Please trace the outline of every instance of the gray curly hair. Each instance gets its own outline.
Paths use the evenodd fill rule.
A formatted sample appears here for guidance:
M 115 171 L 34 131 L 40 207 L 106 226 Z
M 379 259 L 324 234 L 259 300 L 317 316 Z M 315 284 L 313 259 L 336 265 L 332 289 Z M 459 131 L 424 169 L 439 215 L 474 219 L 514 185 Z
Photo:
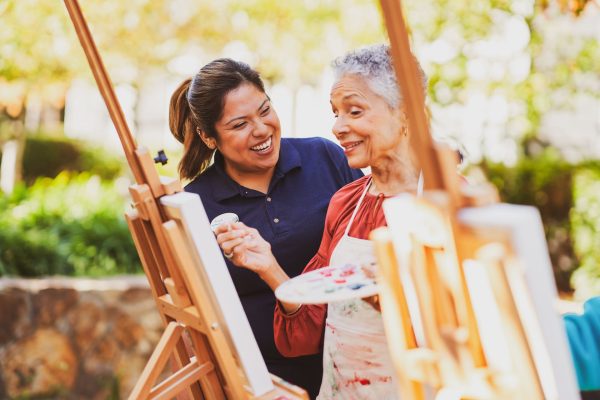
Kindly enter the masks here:
M 332 66 L 336 81 L 345 75 L 350 74 L 358 75 L 364 78 L 367 84 L 372 91 L 383 98 L 391 108 L 398 108 L 402 103 L 402 96 L 396 78 L 395 72 L 393 66 L 389 45 L 385 44 L 376 44 L 357 49 L 337 58 L 332 62 Z M 419 63 L 415 57 L 415 60 L 422 82 L 424 93 L 427 87 L 427 78 Z

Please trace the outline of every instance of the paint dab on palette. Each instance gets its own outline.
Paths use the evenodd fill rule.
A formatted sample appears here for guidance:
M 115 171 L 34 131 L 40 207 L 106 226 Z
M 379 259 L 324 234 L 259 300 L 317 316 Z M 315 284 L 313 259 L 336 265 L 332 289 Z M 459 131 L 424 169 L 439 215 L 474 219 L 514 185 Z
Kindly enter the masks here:
M 375 280 L 365 274 L 363 268 L 353 264 L 347 264 L 337 267 L 325 267 L 296 277 L 281 285 L 275 292 L 276 296 L 279 300 L 292 303 L 315 304 L 321 304 L 371 296 L 378 293 Z
M 351 290 L 357 290 L 365 286 L 365 285 L 361 283 L 357 283 L 349 286 Z

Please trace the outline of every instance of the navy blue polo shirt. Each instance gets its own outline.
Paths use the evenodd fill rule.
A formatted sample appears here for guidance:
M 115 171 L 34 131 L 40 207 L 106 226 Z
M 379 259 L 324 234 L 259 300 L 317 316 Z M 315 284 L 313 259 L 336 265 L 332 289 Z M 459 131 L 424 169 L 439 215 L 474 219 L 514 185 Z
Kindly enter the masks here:
M 213 165 L 185 187 L 186 191 L 199 194 L 210 221 L 221 213 L 232 212 L 238 215 L 241 222 L 258 230 L 264 239 L 271 244 L 274 257 L 290 277 L 300 274 L 308 262 L 317 252 L 323 232 L 325 216 L 330 198 L 341 187 L 362 176 L 362 172 L 350 168 L 341 148 L 332 142 L 322 138 L 309 138 L 299 139 L 283 138 L 281 142 L 280 155 L 267 194 L 240 186 L 225 173 L 222 154 L 216 152 Z M 229 271 L 258 344 L 270 372 L 308 389 L 315 396 L 320 384 L 322 365 L 322 355 L 300 357 L 289 359 L 280 355 L 274 344 L 273 321 L 275 298 L 270 288 L 253 272 L 235 266 L 226 260 Z

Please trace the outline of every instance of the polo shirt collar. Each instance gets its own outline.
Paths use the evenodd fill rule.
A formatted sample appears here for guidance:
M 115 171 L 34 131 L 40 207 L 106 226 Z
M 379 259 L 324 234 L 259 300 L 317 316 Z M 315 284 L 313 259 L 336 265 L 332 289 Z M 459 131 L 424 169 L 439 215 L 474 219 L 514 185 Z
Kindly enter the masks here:
M 278 175 L 278 173 L 283 176 L 292 170 L 296 168 L 301 168 L 301 158 L 299 153 L 297 149 L 287 140 L 282 139 L 280 143 L 280 154 L 278 162 L 276 166 L 275 175 Z
M 236 196 L 248 196 L 249 192 L 255 192 L 240 185 L 228 176 L 224 168 L 224 160 L 222 154 L 216 150 L 214 157 L 214 165 L 215 171 L 219 177 L 218 183 L 214 185 L 213 192 L 216 201 L 221 201 Z M 280 143 L 280 152 L 279 159 L 276 165 L 275 172 L 269 187 L 270 189 L 283 177 L 289 172 L 297 168 L 301 168 L 301 158 L 297 149 L 290 143 L 286 140 L 282 139 Z

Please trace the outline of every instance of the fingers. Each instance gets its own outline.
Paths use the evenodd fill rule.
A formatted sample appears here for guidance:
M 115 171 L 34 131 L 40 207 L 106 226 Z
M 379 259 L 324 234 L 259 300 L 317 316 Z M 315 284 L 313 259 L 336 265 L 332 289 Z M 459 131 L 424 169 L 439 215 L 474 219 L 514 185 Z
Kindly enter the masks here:
M 256 244 L 256 240 L 252 239 L 259 233 L 254 229 L 248 227 L 242 223 L 227 223 L 219 226 L 215 229 L 215 233 L 217 236 L 217 241 L 225 256 L 237 265 L 243 265 L 245 261 L 245 253 L 249 247 L 250 248 Z
M 235 238 L 231 240 L 228 240 L 222 243 L 220 243 L 220 246 L 224 254 L 230 255 L 230 254 L 234 253 L 235 248 L 237 247 L 245 241 L 244 237 L 240 237 L 242 238 Z
M 219 245 L 223 248 L 223 244 L 227 243 L 227 242 L 235 240 L 246 237 L 250 234 L 246 229 L 229 229 L 227 230 L 221 226 L 219 226 L 216 231 L 217 235 L 217 241 Z
M 232 223 L 228 222 L 220 225 L 214 229 L 215 236 L 216 235 L 229 231 L 234 230 L 255 230 L 252 228 L 250 228 L 243 223 L 242 222 L 238 222 Z
M 260 234 L 257 229 L 246 226 L 243 222 L 237 222 L 235 223 L 225 223 L 218 226 L 214 231 L 215 235 L 219 238 L 223 237 L 224 238 L 241 237 L 246 235 L 250 236 L 254 238 L 262 238 Z M 231 236 L 220 236 L 227 233 L 231 233 Z M 238 232 L 236 233 L 232 233 L 233 232 Z
M 225 257 L 229 259 L 234 265 L 246 268 L 256 272 L 265 268 L 266 263 L 271 261 L 269 257 L 271 247 L 269 243 L 263 239 L 258 230 L 251 228 L 240 222 L 234 223 L 225 223 L 215 228 L 214 231 L 218 243 Z
M 225 253 L 229 254 L 233 254 L 232 259 L 237 255 L 242 255 L 251 250 L 256 251 L 257 244 L 257 240 L 250 237 L 250 235 L 246 235 L 246 236 L 239 238 L 234 239 L 223 244 L 221 247 Z
M 229 257 L 233 264 L 237 266 L 246 268 L 250 270 L 258 273 L 261 267 L 254 264 L 256 263 L 249 261 L 248 256 L 249 249 L 251 249 L 253 245 L 250 241 L 244 238 L 241 243 L 232 248 L 230 253 L 232 257 Z
M 374 279 L 376 279 L 377 273 L 377 264 L 374 262 L 370 262 L 370 263 L 361 265 L 361 269 L 364 274 L 367 278 Z

